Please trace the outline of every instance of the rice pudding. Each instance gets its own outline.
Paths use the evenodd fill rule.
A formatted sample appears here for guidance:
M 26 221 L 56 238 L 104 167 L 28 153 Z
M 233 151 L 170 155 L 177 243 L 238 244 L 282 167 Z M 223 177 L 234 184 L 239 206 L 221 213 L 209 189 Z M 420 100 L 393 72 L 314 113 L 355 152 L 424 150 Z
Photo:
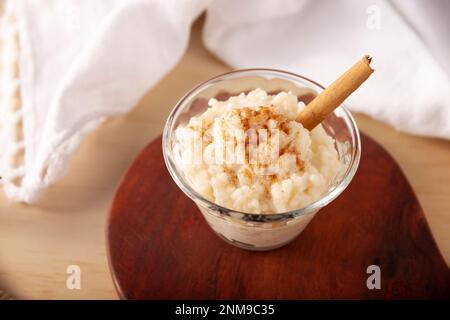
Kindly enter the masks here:
M 302 208 L 318 199 L 327 191 L 333 180 L 343 167 L 336 150 L 334 139 L 327 134 L 320 124 L 310 132 L 295 120 L 306 105 L 290 92 L 282 92 L 272 95 L 259 88 L 249 92 L 230 97 L 224 101 L 209 99 L 207 111 L 189 119 L 187 125 L 178 127 L 175 132 L 174 154 L 179 156 L 175 159 L 194 189 L 204 197 L 212 202 L 224 207 L 241 212 L 261 214 L 280 213 Z M 257 144 L 252 154 L 249 144 L 252 135 L 248 132 L 255 132 Z M 266 132 L 265 138 L 260 134 Z

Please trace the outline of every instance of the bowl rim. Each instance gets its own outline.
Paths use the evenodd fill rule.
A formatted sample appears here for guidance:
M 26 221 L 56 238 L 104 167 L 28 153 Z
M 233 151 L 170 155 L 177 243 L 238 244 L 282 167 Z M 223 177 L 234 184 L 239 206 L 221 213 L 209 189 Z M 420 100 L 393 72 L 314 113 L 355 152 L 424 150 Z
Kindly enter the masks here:
M 253 221 L 274 221 L 306 215 L 317 211 L 331 202 L 339 196 L 348 187 L 356 172 L 360 161 L 361 153 L 361 143 L 359 131 L 355 121 L 349 110 L 342 103 L 334 112 L 338 109 L 342 111 L 343 119 L 346 123 L 351 135 L 353 148 L 351 162 L 339 183 L 326 193 L 312 203 L 300 208 L 288 211 L 277 213 L 249 213 L 236 210 L 221 206 L 207 199 L 194 189 L 189 184 L 179 173 L 171 154 L 169 144 L 175 117 L 189 98 L 208 85 L 221 80 L 226 80 L 230 76 L 247 73 L 259 73 L 263 72 L 281 76 L 290 76 L 310 83 L 322 90 L 326 89 L 317 82 L 306 77 L 292 72 L 270 68 L 248 68 L 244 69 L 238 69 L 218 75 L 197 85 L 183 95 L 172 110 L 165 124 L 162 139 L 162 150 L 165 163 L 171 176 L 180 189 L 197 204 L 198 201 L 219 213 L 227 215 L 234 214 L 246 217 Z

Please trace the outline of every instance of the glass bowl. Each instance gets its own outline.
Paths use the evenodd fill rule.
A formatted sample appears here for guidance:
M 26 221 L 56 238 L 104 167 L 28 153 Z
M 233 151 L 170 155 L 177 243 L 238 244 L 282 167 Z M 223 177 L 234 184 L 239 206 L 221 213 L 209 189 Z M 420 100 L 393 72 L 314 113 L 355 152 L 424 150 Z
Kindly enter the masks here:
M 162 145 L 165 163 L 174 181 L 183 192 L 195 202 L 207 222 L 214 232 L 226 241 L 240 248 L 251 250 L 268 250 L 280 247 L 290 242 L 300 234 L 318 211 L 331 202 L 344 191 L 351 181 L 357 169 L 360 159 L 361 149 L 359 133 L 355 122 L 350 112 L 342 105 L 336 109 L 321 123 L 326 132 L 335 139 L 335 147 L 338 153 L 339 160 L 343 163 L 341 170 L 321 197 L 307 206 L 286 212 L 264 214 L 246 213 L 223 207 L 210 201 L 204 197 L 193 188 L 175 160 L 174 150 L 175 136 L 174 131 L 180 126 L 186 125 L 191 117 L 198 115 L 207 109 L 207 102 L 210 98 L 225 99 L 230 95 L 236 95 L 259 88 L 271 93 L 282 91 L 291 91 L 307 104 L 310 100 L 324 89 L 321 85 L 302 76 L 284 71 L 269 69 L 246 69 L 231 72 L 215 77 L 199 85 L 186 94 L 176 105 L 170 115 L 164 128 Z

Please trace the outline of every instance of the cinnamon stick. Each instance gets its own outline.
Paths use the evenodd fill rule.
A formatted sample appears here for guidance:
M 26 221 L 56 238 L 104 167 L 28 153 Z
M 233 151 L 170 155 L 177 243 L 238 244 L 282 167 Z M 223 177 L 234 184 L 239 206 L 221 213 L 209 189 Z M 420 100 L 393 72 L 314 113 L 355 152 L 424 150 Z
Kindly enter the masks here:
M 306 129 L 311 130 L 324 120 L 326 116 L 339 106 L 341 105 L 343 101 L 361 85 L 374 71 L 370 66 L 372 58 L 366 55 L 355 64 L 315 98 L 306 106 L 297 119 Z

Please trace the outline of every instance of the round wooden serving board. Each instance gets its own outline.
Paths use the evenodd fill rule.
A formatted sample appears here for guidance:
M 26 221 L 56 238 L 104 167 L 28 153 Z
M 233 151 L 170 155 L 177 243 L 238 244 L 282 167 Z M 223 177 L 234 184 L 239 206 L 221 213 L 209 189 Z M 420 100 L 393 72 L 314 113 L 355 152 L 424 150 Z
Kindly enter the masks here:
M 124 177 L 113 202 L 107 228 L 107 240 L 110 269 L 120 297 L 126 299 L 341 299 L 450 298 L 450 271 L 437 249 L 416 196 L 397 164 L 376 142 L 362 134 L 362 158 L 358 171 L 351 184 L 337 200 L 319 212 L 299 237 L 287 246 L 269 252 L 252 252 L 239 249 L 226 243 L 211 230 L 193 202 L 181 192 L 172 180 L 163 161 L 160 137 L 149 144 L 137 158 Z M 381 270 L 381 289 L 368 290 L 366 282 L 368 277 L 367 267 L 371 265 L 378 265 Z

